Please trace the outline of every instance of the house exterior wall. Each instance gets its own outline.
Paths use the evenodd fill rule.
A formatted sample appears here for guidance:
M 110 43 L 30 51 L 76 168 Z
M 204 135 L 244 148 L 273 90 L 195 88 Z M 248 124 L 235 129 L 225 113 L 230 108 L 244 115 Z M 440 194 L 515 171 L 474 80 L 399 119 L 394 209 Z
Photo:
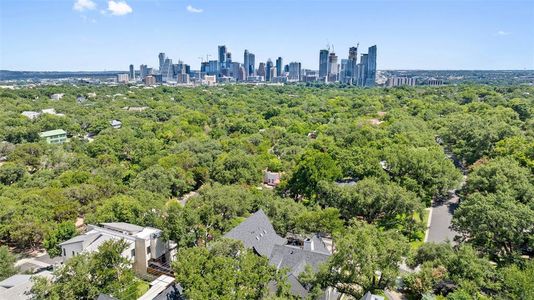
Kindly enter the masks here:
M 80 242 L 63 245 L 61 247 L 61 254 L 64 262 L 74 256 L 80 253 L 83 249 L 83 243 L 81 240 Z

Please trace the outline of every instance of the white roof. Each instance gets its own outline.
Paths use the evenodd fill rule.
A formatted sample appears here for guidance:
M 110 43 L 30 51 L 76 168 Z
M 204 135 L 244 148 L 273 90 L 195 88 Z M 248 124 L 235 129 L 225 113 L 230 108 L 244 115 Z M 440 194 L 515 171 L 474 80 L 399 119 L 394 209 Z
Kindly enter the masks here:
M 140 300 L 151 300 L 153 299 L 166 289 L 169 285 L 173 283 L 175 279 L 172 277 L 165 275 L 161 275 L 155 280 L 151 282 L 150 286 L 151 286 L 149 290 L 143 295 L 139 298 L 137 299 Z

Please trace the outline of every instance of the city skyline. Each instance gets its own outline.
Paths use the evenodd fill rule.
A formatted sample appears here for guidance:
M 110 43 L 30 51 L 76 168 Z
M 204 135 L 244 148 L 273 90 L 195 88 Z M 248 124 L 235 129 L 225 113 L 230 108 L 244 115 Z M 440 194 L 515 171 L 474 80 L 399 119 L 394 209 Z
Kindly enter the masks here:
M 324 49 L 327 43 L 334 46 L 339 57 L 345 57 L 346 49 L 358 43 L 364 45 L 379 44 L 381 49 L 378 70 L 391 69 L 534 69 L 534 11 L 531 2 L 525 0 L 507 1 L 451 1 L 437 0 L 424 2 L 419 0 L 389 1 L 313 1 L 304 5 L 299 1 L 201 1 L 75 0 L 64 1 L 8 0 L 0 4 L 0 69 L 17 70 L 45 70 L 79 71 L 123 70 L 132 63 L 136 66 L 142 63 L 157 66 L 153 53 L 164 52 L 169 56 L 187 62 L 196 70 L 200 64 L 200 58 L 210 54 L 212 58 L 218 57 L 216 45 L 230 45 L 227 50 L 235 56 L 247 49 L 256 55 L 256 62 L 283 57 L 285 62 L 300 61 L 303 68 L 316 69 L 317 49 Z M 276 15 L 280 25 L 267 26 L 261 19 L 245 20 L 251 14 Z M 20 22 L 20 15 L 24 15 L 24 22 Z

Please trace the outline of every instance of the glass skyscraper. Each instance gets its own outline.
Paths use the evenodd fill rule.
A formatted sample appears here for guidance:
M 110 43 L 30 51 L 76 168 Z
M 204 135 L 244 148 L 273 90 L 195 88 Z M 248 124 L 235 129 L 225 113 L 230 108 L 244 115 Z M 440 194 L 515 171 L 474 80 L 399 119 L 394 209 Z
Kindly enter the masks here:
M 369 86 L 370 87 L 375 85 L 376 77 L 376 71 L 377 67 L 376 63 L 377 59 L 377 49 L 376 45 L 369 47 L 368 51 L 367 62 L 367 71 L 365 79 L 365 86 Z
M 282 75 L 283 69 L 283 61 L 282 57 L 278 57 L 276 61 L 276 67 L 277 69 L 276 76 L 278 76 L 278 77 Z
M 320 50 L 319 67 L 319 78 L 322 80 L 327 77 L 328 73 L 328 61 L 329 51 L 327 50 Z

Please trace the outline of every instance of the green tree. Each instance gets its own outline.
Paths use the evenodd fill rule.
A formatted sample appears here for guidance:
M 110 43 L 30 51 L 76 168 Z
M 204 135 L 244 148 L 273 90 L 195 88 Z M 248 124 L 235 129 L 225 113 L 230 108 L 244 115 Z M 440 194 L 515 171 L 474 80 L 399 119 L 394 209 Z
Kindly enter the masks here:
M 308 150 L 301 156 L 295 169 L 288 183 L 288 188 L 292 195 L 296 197 L 300 195 L 308 197 L 315 196 L 318 191 L 318 184 L 322 181 L 332 181 L 341 177 L 341 170 L 329 154 L 315 150 Z
M 118 241 L 106 241 L 99 248 L 97 252 L 80 254 L 71 258 L 62 266 L 53 272 L 54 280 L 52 281 L 44 277 L 34 277 L 35 285 L 31 288 L 35 299 L 64 299 L 68 300 L 73 299 L 96 299 L 100 293 L 108 294 L 119 299 L 138 299 L 137 288 L 139 284 L 139 280 L 134 275 L 130 261 L 121 255 L 123 251 L 127 248 L 127 243 L 122 240 Z
M 395 183 L 383 182 L 374 178 L 366 178 L 353 185 L 321 184 L 321 193 L 318 201 L 320 205 L 339 208 L 344 219 L 349 220 L 356 217 L 364 220 L 369 223 L 375 223 L 390 228 L 395 227 L 397 222 L 402 221 L 397 216 L 409 216 L 404 220 L 410 220 L 412 215 L 417 211 L 421 210 L 422 206 L 416 195 Z
M 503 196 L 498 196 L 494 194 L 483 195 L 479 193 L 474 193 L 463 199 L 461 204 L 454 214 L 453 219 L 452 227 L 461 235 L 461 239 L 471 244 L 479 250 L 490 255 L 491 258 L 501 263 L 514 261 L 520 255 L 523 248 L 528 246 L 532 246 L 534 241 L 531 233 L 534 229 L 534 211 L 527 205 L 520 203 L 509 197 Z
M 15 256 L 10 252 L 8 247 L 6 246 L 0 246 L 0 281 L 13 275 L 16 274 L 15 262 L 16 260 Z
M 59 245 L 60 243 L 69 239 L 73 237 L 76 233 L 76 228 L 73 222 L 63 222 L 58 224 L 56 228 L 49 232 L 45 237 L 43 242 L 43 246 L 47 251 L 50 257 L 60 256 L 61 252 L 61 248 Z
M 212 178 L 218 182 L 224 184 L 229 184 L 242 183 L 251 185 L 259 183 L 261 179 L 261 169 L 256 159 L 242 151 L 233 151 L 228 153 L 222 154 L 218 157 L 214 164 Z
M 521 167 L 518 162 L 510 158 L 497 158 L 475 168 L 469 175 L 463 192 L 468 195 L 473 193 L 478 192 L 484 195 L 494 194 L 498 197 L 510 197 L 524 204 L 534 203 L 534 178 L 527 168 Z
M 24 166 L 17 164 L 9 162 L 0 166 L 0 183 L 4 184 L 5 185 L 10 185 L 18 181 L 23 178 L 26 173 Z
M 502 278 L 502 285 L 500 295 L 503 299 L 534 299 L 534 284 L 533 280 L 534 276 L 534 261 L 530 260 L 522 267 L 516 265 L 512 265 L 505 268 L 501 270 Z
M 380 290 L 393 285 L 399 272 L 399 265 L 404 257 L 408 253 L 409 247 L 404 237 L 393 231 L 381 231 L 377 227 L 361 222 L 357 222 L 347 229 L 343 235 L 337 237 L 336 250 L 321 270 L 320 278 L 324 286 L 334 286 L 341 292 L 359 298 L 368 291 Z
M 269 265 L 268 259 L 258 256 L 251 251 L 244 248 L 241 242 L 227 239 L 222 240 L 211 243 L 208 248 L 200 247 L 188 248 L 181 251 L 173 265 L 176 281 L 181 284 L 188 299 L 261 299 L 267 295 L 269 282 L 275 279 L 275 268 Z

